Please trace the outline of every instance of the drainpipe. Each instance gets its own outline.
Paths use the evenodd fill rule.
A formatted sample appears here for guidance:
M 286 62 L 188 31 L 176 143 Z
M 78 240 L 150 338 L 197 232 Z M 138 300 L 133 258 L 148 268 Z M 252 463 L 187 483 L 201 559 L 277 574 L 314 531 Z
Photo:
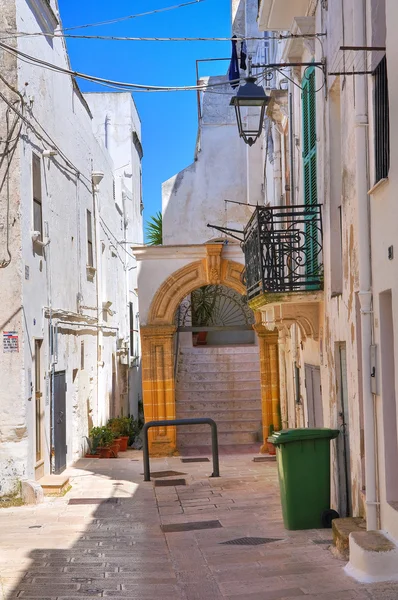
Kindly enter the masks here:
M 295 149 L 294 136 L 294 124 L 293 119 L 294 115 L 293 108 L 293 83 L 289 81 L 289 144 L 290 166 L 290 205 L 295 205 L 295 185 L 294 162 L 294 153 Z
M 102 348 L 103 334 L 101 325 L 103 325 L 102 298 L 102 256 L 100 234 L 100 226 L 99 222 L 100 216 L 100 211 L 98 195 L 99 193 L 99 185 L 103 178 L 104 174 L 99 171 L 92 171 L 92 187 L 93 191 L 94 223 L 96 254 L 96 284 L 97 306 L 97 321 L 99 325 L 97 329 L 97 417 L 98 424 L 102 424 L 103 412 L 101 409 L 101 419 L 100 416 L 100 402 L 102 390 L 102 370 L 99 359 L 102 361 Z M 99 348 L 101 348 L 101 358 L 99 355 Z
M 279 131 L 276 125 L 274 123 L 273 128 L 274 152 L 274 170 L 273 168 L 274 176 L 274 206 L 281 206 L 282 202 L 282 183 L 281 152 L 281 136 Z
M 370 212 L 368 191 L 369 181 L 368 142 L 369 142 L 367 97 L 368 91 L 367 79 L 364 75 L 355 77 L 355 116 L 356 150 L 356 178 L 357 198 L 359 283 L 359 292 L 361 327 L 361 346 L 363 403 L 364 421 L 366 502 L 367 530 L 377 530 L 377 502 L 375 426 L 374 399 L 371 391 L 370 378 L 370 348 L 372 341 L 372 309 L 370 227 L 369 211 Z M 366 38 L 365 23 L 366 15 L 365 0 L 355 0 L 353 12 L 354 45 L 361 47 L 366 46 Z

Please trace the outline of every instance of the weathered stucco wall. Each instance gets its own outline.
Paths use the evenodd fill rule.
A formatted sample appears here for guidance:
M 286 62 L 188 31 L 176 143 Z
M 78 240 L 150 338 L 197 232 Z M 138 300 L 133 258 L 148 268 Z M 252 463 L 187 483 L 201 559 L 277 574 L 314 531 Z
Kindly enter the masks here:
M 106 420 L 112 408 L 128 410 L 128 399 L 121 383 L 127 380 L 126 369 L 119 364 L 117 338 L 128 336 L 129 326 L 126 320 L 125 264 L 119 244 L 123 238 L 123 218 L 113 196 L 114 167 L 109 153 L 100 146 L 93 133 L 91 114 L 83 97 L 68 76 L 18 61 L 18 78 L 15 59 L 2 50 L 0 54 L 2 76 L 23 94 L 24 114 L 33 126 L 18 121 L 21 130 L 10 172 L 9 186 L 10 213 L 7 220 L 10 236 L 11 263 L 1 271 L 0 310 L 3 330 L 18 332 L 20 345 L 18 353 L 0 353 L 0 370 L 4 377 L 0 400 L 0 494 L 9 494 L 22 477 L 34 477 L 50 471 L 51 435 L 51 371 L 66 371 L 66 401 L 67 463 L 81 455 L 90 426 Z M 56 27 L 57 3 L 52 1 L 53 14 L 46 3 L 29 3 L 17 0 L 14 18 L 10 2 L 0 2 L 0 13 L 6 27 L 31 32 L 40 31 L 40 27 Z M 18 38 L 18 49 L 68 69 L 68 61 L 63 40 L 40 36 Z M 33 243 L 32 152 L 40 158 L 42 187 L 42 218 L 46 247 L 41 247 Z M 36 462 L 35 443 L 35 387 L 35 340 L 42 340 L 40 383 L 42 398 L 43 428 L 42 459 Z M 94 271 L 87 271 L 87 209 L 91 212 L 93 221 Z M 91 179 L 92 170 L 103 171 L 104 177 L 99 189 L 98 201 L 103 221 L 96 220 Z M 96 326 L 89 326 L 95 318 L 103 319 L 102 299 L 111 300 L 114 313 L 106 315 L 108 329 L 101 339 Z M 7 229 L 6 188 L 2 188 L 0 213 L 2 252 Z M 52 357 L 49 344 L 49 315 L 52 310 L 54 326 L 58 322 L 57 351 Z M 1 81 L 1 91 L 21 109 L 21 99 Z M 100 260 L 103 274 L 101 289 L 97 290 L 97 276 Z M 1 138 L 6 137 L 7 119 L 0 118 Z M 113 370 L 116 378 L 116 398 L 112 388 Z M 77 321 L 83 325 L 61 324 L 64 321 Z M 0 101 L 1 116 L 5 117 L 5 105 Z M 136 221 L 137 213 L 131 210 L 131 222 Z M 47 150 L 53 150 L 53 156 L 42 155 Z M 94 250 L 98 240 L 101 256 Z M 11 110 L 10 121 L 16 117 Z
M 225 77 L 202 78 L 202 83 L 226 83 L 212 91 L 204 91 L 202 102 L 202 117 L 199 127 L 199 149 L 194 163 L 163 184 L 163 245 L 188 244 L 200 244 L 220 235 L 217 231 L 207 228 L 208 223 L 242 230 L 250 215 L 250 208 L 223 202 L 227 199 L 247 203 L 246 148 L 244 142 L 238 137 L 234 109 L 228 105 L 231 98 L 235 94 Z

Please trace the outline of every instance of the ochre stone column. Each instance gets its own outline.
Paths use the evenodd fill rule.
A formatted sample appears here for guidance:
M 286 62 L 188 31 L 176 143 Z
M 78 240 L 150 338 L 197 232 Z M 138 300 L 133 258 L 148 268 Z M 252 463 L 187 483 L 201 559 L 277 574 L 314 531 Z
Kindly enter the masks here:
M 269 435 L 270 425 L 273 425 L 275 432 L 281 429 L 280 417 L 279 375 L 278 346 L 278 332 L 272 332 L 266 329 L 262 324 L 257 322 L 253 327 L 257 334 L 259 344 L 260 366 L 261 395 L 262 415 L 263 445 L 260 452 L 267 452 L 267 439 Z
M 171 420 L 176 418 L 175 407 L 174 355 L 174 335 L 177 327 L 169 325 L 141 326 L 142 358 L 143 402 L 145 422 L 156 420 Z M 149 450 L 151 455 L 170 455 L 176 451 L 176 427 L 162 427 L 160 428 L 151 428 L 148 432 Z

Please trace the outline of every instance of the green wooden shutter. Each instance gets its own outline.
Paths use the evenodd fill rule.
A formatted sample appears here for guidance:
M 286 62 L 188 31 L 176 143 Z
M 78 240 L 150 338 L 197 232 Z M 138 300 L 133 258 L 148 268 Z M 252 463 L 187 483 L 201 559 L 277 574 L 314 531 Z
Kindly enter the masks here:
M 303 158 L 304 180 L 304 204 L 309 207 L 318 205 L 317 183 L 316 124 L 315 67 L 307 70 L 305 78 L 302 87 L 303 140 Z M 312 216 L 310 211 L 306 218 L 305 233 L 306 277 L 307 281 L 318 278 L 318 249 L 316 212 Z M 311 283 L 306 289 L 314 289 Z

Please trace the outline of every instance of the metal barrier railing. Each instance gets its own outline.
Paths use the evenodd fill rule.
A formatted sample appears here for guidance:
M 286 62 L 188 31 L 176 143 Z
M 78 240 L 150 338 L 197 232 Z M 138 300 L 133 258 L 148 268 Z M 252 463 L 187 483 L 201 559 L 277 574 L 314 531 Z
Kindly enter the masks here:
M 144 481 L 150 481 L 150 467 L 148 441 L 148 429 L 154 427 L 161 427 L 185 425 L 197 425 L 208 424 L 211 428 L 212 448 L 213 470 L 211 477 L 220 477 L 219 468 L 218 436 L 217 430 L 217 426 L 214 420 L 209 418 L 196 418 L 194 419 L 180 419 L 172 420 L 152 421 L 145 424 L 143 428 L 143 451 L 144 473 Z

